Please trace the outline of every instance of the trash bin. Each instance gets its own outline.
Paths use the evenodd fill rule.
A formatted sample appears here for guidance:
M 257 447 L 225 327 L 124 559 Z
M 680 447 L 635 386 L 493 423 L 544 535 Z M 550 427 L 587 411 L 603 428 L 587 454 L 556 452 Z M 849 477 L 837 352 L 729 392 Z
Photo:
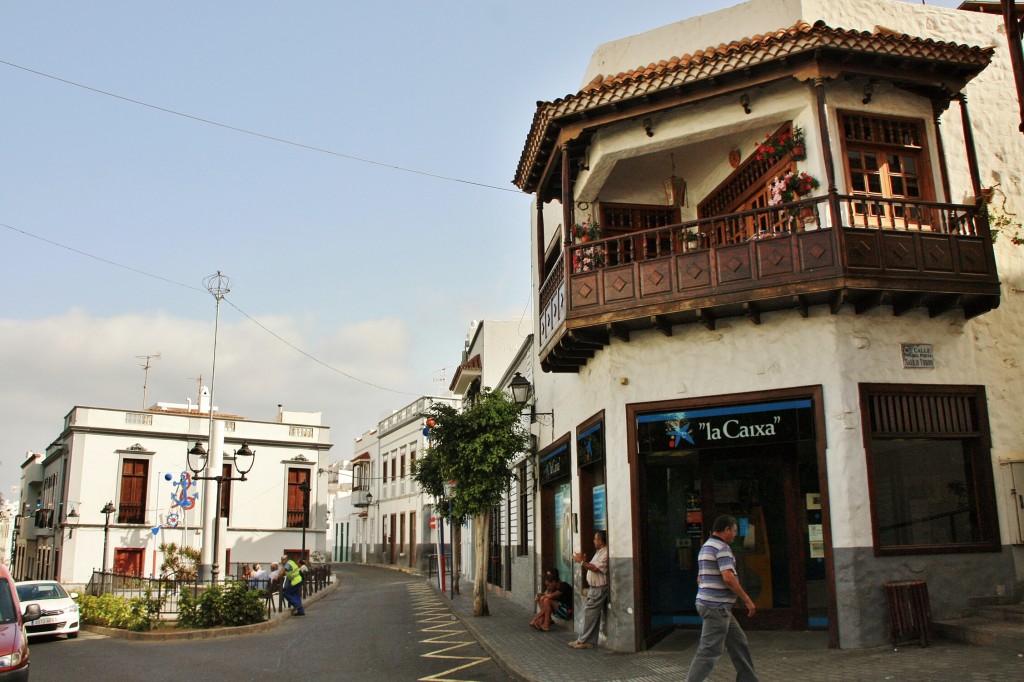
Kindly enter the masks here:
M 931 614 L 926 580 L 886 582 L 884 585 L 891 628 L 892 643 L 894 647 L 903 641 L 917 639 L 922 647 L 928 646 L 931 632 Z

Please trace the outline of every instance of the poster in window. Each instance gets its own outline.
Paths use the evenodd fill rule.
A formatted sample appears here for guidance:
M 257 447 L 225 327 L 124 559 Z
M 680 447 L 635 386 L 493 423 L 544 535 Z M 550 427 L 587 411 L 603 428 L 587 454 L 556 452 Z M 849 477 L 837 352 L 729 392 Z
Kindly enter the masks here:
M 595 530 L 607 530 L 606 486 L 602 484 L 593 487 L 593 503 L 594 525 Z

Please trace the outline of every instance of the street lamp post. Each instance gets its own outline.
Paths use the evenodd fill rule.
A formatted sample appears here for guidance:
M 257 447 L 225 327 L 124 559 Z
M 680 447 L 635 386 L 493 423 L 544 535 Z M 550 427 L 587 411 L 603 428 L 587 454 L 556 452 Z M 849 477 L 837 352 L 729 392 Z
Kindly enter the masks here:
M 110 514 L 114 513 L 116 509 L 112 501 L 108 501 L 101 511 L 105 515 L 104 532 L 104 538 L 102 564 L 102 569 L 101 573 L 103 585 L 106 585 L 107 560 L 108 552 L 109 523 Z
M 193 448 L 187 451 L 187 461 L 189 469 L 193 472 L 192 480 L 207 480 L 216 482 L 216 498 L 213 502 L 215 513 L 214 517 L 213 542 L 212 582 L 217 583 L 219 572 L 219 558 L 221 485 L 225 481 L 237 480 L 246 482 L 247 476 L 254 463 L 255 453 L 244 441 L 240 448 L 235 452 L 235 468 L 239 471 L 239 476 L 226 476 L 222 474 L 211 476 L 202 476 L 202 472 L 206 469 L 208 454 L 200 442 L 196 442 Z
M 301 547 L 302 553 L 302 558 L 306 559 L 306 531 L 308 526 L 309 514 L 309 494 L 312 488 L 307 480 L 298 486 L 298 488 L 303 494 L 303 514 L 302 537 L 302 543 Z
M 452 497 L 456 488 L 457 482 L 453 480 L 449 480 L 443 484 L 445 495 L 448 499 L 449 525 L 451 533 L 452 545 L 452 561 L 450 585 L 450 597 L 454 600 L 454 579 L 456 570 L 454 565 L 455 559 L 454 534 L 454 527 Z

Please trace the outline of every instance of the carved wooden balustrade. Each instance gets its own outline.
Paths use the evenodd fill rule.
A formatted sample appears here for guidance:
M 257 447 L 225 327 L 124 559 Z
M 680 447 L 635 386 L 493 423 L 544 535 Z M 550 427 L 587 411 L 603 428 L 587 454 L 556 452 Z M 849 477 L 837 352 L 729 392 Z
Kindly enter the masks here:
M 999 284 L 988 225 L 983 213 L 974 206 L 836 195 L 817 197 L 746 212 L 687 222 L 568 246 L 563 257 L 547 276 L 541 287 L 539 332 L 542 364 L 548 371 L 576 371 L 614 337 L 628 340 L 631 331 L 656 328 L 669 335 L 674 325 L 699 322 L 712 329 L 717 318 L 745 315 L 758 324 L 763 312 L 796 308 L 805 318 L 811 305 L 829 305 L 834 313 L 848 303 L 859 313 L 880 305 L 891 305 L 896 316 L 921 306 L 934 316 L 959 307 L 968 318 L 989 311 L 999 304 Z

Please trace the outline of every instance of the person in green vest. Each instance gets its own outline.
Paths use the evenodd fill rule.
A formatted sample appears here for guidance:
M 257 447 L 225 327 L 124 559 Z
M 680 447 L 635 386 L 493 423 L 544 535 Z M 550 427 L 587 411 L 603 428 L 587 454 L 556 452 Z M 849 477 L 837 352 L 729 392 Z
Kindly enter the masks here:
M 282 555 L 281 568 L 284 574 L 283 595 L 288 604 L 290 605 L 292 614 L 300 616 L 304 616 L 305 612 L 303 607 L 301 595 L 301 583 L 303 578 L 298 564 L 287 555 Z

